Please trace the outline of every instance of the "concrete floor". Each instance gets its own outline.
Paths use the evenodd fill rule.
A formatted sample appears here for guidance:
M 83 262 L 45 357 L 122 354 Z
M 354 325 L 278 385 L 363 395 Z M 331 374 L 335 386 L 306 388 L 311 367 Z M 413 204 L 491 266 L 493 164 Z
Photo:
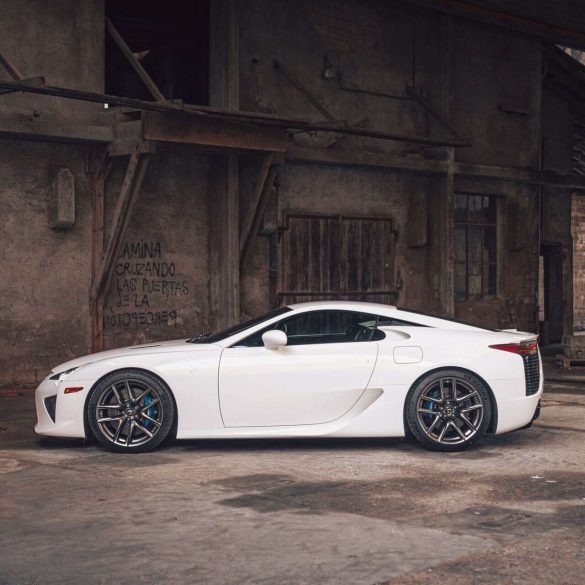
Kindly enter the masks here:
M 566 383 L 548 386 L 540 419 L 532 429 L 485 440 L 481 446 L 460 454 L 434 454 L 402 440 L 189 441 L 147 455 L 115 455 L 79 441 L 40 440 L 32 431 L 34 420 L 32 391 L 0 390 L 0 584 L 243 584 L 422 584 L 583 584 L 585 579 L 585 385 Z

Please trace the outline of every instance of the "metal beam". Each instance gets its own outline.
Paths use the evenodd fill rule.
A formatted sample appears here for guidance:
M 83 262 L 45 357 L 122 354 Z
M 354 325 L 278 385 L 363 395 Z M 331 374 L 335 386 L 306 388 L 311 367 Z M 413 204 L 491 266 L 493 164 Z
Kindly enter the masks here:
M 336 119 L 317 99 L 282 63 L 277 59 L 273 59 L 273 67 L 307 100 L 310 104 L 330 122 L 334 122 Z
M 256 126 L 270 126 L 278 128 L 294 130 L 308 130 L 329 132 L 402 142 L 423 144 L 431 146 L 451 146 L 456 147 L 471 146 L 466 142 L 451 140 L 444 140 L 421 136 L 409 136 L 353 126 L 342 122 L 330 123 L 320 123 L 301 119 L 277 117 L 254 112 L 235 112 L 201 106 L 183 105 L 170 102 L 152 102 L 97 93 L 51 86 L 41 87 L 24 87 L 15 82 L 0 81 L 0 89 L 6 89 L 44 95 L 50 95 L 70 99 L 135 108 L 149 111 L 170 112 L 178 111 L 202 118 L 236 120 Z
M 156 101 L 164 102 L 166 100 L 155 83 L 146 71 L 140 62 L 135 56 L 115 27 L 107 17 L 105 21 L 107 31 L 128 61 L 139 77 Z

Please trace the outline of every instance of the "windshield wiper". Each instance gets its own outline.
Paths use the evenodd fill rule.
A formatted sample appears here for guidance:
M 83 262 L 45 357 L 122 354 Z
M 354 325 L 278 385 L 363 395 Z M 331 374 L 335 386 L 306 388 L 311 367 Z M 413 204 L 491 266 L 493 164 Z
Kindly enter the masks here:
M 208 333 L 200 334 L 196 336 L 195 336 L 188 340 L 189 343 L 194 343 L 200 340 L 211 336 L 212 335 L 209 331 Z

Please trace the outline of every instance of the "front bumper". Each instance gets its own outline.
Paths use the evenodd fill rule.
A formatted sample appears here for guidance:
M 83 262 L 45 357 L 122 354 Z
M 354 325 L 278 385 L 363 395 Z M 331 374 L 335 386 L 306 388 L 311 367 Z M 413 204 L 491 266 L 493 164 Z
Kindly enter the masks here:
M 37 417 L 37 423 L 34 429 L 37 434 L 50 436 L 63 437 L 85 438 L 84 417 L 84 408 L 85 400 L 89 387 L 84 387 L 83 391 L 72 394 L 64 395 L 64 388 L 68 385 L 66 381 L 61 382 L 45 379 L 38 387 L 35 393 L 35 401 Z M 51 418 L 44 399 L 56 396 L 55 415 L 55 421 Z M 75 382 L 75 386 L 83 386 L 84 382 Z

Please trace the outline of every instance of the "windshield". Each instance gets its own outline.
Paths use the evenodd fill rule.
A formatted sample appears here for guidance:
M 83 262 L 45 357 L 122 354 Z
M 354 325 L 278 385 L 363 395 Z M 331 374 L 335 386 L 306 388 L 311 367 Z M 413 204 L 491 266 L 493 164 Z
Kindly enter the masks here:
M 260 316 L 216 333 L 209 333 L 201 335 L 198 335 L 188 340 L 191 343 L 214 343 L 220 341 L 256 325 L 260 324 L 273 318 L 291 311 L 292 309 L 288 307 L 281 307 L 281 308 L 273 310 Z

